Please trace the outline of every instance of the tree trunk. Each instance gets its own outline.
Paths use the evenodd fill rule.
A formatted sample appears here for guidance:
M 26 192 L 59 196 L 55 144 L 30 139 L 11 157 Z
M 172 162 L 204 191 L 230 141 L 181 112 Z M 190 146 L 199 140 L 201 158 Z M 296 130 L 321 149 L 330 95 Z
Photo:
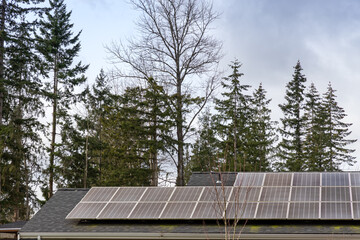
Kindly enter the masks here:
M 176 111 L 177 111 L 176 121 L 177 129 L 177 135 L 178 155 L 177 176 L 176 185 L 179 186 L 183 186 L 185 185 L 184 178 L 184 147 L 183 126 L 182 105 L 182 100 L 181 83 L 182 82 L 178 81 L 179 82 L 177 86 L 177 97 L 176 101 L 177 107 Z
M 54 79 L 53 100 L 52 127 L 51 148 L 50 154 L 49 173 L 49 193 L 48 198 L 52 197 L 53 193 L 54 172 L 54 163 L 55 151 L 56 133 L 57 113 L 57 101 L 58 89 L 57 62 L 57 58 L 56 56 L 54 63 L 55 61 L 54 72 Z
M 0 23 L 0 126 L 2 125 L 3 121 L 3 105 L 4 89 L 3 81 L 4 75 L 4 59 L 5 51 L 4 49 L 5 41 L 4 37 L 5 25 L 6 4 L 6 0 L 2 0 L 1 16 Z M 0 185 L 0 190 L 1 188 L 1 183 Z M 1 181 L 1 177 L 0 179 Z
M 87 131 L 85 147 L 85 161 L 84 178 L 84 188 L 87 188 L 87 183 L 88 167 L 88 145 L 89 133 L 88 135 L 89 129 L 89 125 L 87 120 Z
M 153 146 L 150 153 L 151 169 L 152 173 L 151 180 L 151 185 L 153 186 L 157 186 L 158 184 L 158 167 L 157 150 L 157 146 Z M 152 144 L 156 145 L 157 143 L 157 127 L 158 129 L 156 112 L 157 108 L 157 100 L 158 99 L 154 98 L 153 103 L 153 111 L 152 115 L 153 129 L 151 139 L 152 137 Z

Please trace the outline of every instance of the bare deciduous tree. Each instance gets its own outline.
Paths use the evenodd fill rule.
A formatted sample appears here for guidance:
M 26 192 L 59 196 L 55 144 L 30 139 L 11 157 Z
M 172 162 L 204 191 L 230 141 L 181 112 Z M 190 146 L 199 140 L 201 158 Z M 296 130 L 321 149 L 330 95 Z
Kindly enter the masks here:
M 164 93 L 166 94 L 175 124 L 176 139 L 173 149 L 177 154 L 177 159 L 173 158 L 177 169 L 177 185 L 184 185 L 184 148 L 185 140 L 190 131 L 193 121 L 204 107 L 216 85 L 218 63 L 222 56 L 221 51 L 222 44 L 209 34 L 211 24 L 220 16 L 213 11 L 212 4 L 205 0 L 131 0 L 132 4 L 143 14 L 137 23 L 140 36 L 134 40 L 129 40 L 128 44 L 114 43 L 107 47 L 114 63 L 126 64 L 128 71 L 121 71 L 119 66 L 115 64 L 118 77 L 126 77 L 144 79 L 154 78 L 160 86 L 164 86 Z

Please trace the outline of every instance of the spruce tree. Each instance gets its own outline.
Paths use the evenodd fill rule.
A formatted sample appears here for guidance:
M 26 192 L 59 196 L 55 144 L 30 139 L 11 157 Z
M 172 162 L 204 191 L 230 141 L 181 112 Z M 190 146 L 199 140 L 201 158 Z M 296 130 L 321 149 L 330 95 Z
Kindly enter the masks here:
M 281 120 L 282 125 L 279 131 L 282 138 L 279 144 L 279 156 L 283 164 L 279 167 L 291 171 L 301 171 L 305 170 L 305 158 L 303 153 L 304 147 L 305 130 L 304 107 L 304 92 L 306 79 L 302 72 L 300 61 L 298 61 L 294 69 L 293 79 L 288 83 L 285 98 L 285 103 L 279 105 L 284 115 L 280 120 Z
M 327 170 L 328 163 L 327 163 L 324 155 L 326 146 L 324 146 L 324 117 L 322 113 L 321 97 L 316 88 L 313 82 L 306 94 L 305 111 L 304 115 L 306 123 L 306 135 L 304 145 L 304 154 L 306 161 L 306 165 L 305 169 L 308 171 L 323 171 Z
M 221 141 L 221 147 L 222 157 L 226 164 L 226 171 L 234 171 L 245 170 L 249 168 L 248 156 L 249 156 L 247 151 L 248 143 L 249 128 L 251 96 L 246 94 L 246 92 L 250 86 L 241 84 L 240 78 L 243 74 L 238 71 L 241 65 L 236 59 L 230 66 L 233 72 L 220 83 L 226 91 L 221 94 L 223 98 L 219 99 L 215 99 L 215 108 L 218 112 L 215 117 L 216 121 L 216 129 Z
M 192 154 L 190 164 L 190 171 L 199 171 L 203 172 L 210 171 L 217 171 L 219 168 L 219 142 L 216 137 L 216 133 L 215 124 L 209 108 L 207 108 L 205 112 L 199 117 L 199 129 L 197 132 L 197 137 L 193 146 Z
M 251 171 L 269 171 L 271 166 L 271 159 L 274 159 L 275 150 L 273 145 L 277 139 L 275 127 L 277 123 L 271 120 L 271 111 L 268 106 L 272 99 L 266 99 L 266 90 L 262 87 L 261 83 L 258 88 L 253 94 L 252 99 L 250 123 L 250 131 L 248 143 L 249 145 L 249 160 Z
M 350 123 L 346 123 L 342 120 L 347 116 L 344 109 L 337 104 L 336 98 L 335 91 L 332 87 L 330 82 L 328 85 L 327 92 L 323 96 L 322 108 L 322 112 L 324 120 L 323 126 L 324 130 L 324 148 L 325 146 L 324 161 L 327 166 L 323 166 L 324 170 L 329 171 L 339 171 L 341 164 L 345 163 L 351 166 L 354 162 L 355 156 L 354 158 L 351 154 L 356 150 L 347 148 L 348 145 L 358 141 L 356 140 L 347 139 L 351 132 L 349 129 L 352 124 Z
M 42 127 L 37 118 L 43 111 L 40 99 L 41 95 L 41 83 L 38 77 L 40 69 L 38 59 L 33 50 L 34 46 L 34 31 L 37 25 L 36 18 L 41 9 L 36 7 L 36 4 L 42 1 L 10 1 L 3 0 L 1 3 L 0 59 L 0 146 L 1 150 L 0 157 L 0 196 L 1 200 L 0 209 L 0 222 L 23 220 L 29 219 L 32 212 L 32 208 L 37 205 L 36 197 L 32 188 L 36 181 L 35 175 L 39 173 L 39 157 L 41 150 L 41 139 L 38 134 Z M 31 14 L 33 21 L 28 20 L 28 14 Z
M 80 50 L 80 44 L 79 40 L 80 32 L 73 36 L 72 30 L 73 26 L 70 22 L 71 12 L 67 12 L 66 7 L 63 0 L 50 0 L 50 9 L 46 14 L 46 19 L 41 21 L 40 33 L 38 36 L 38 44 L 37 48 L 44 58 L 44 64 L 46 68 L 47 77 L 52 76 L 52 81 L 47 84 L 47 100 L 51 102 L 52 106 L 51 141 L 49 152 L 49 166 L 47 170 L 49 177 L 48 190 L 48 197 L 52 196 L 54 189 L 55 170 L 57 161 L 56 156 L 57 146 L 56 137 L 58 129 L 58 124 L 68 115 L 68 111 L 71 105 L 74 101 L 74 88 L 85 81 L 84 73 L 88 66 L 82 65 L 81 62 L 74 64 L 74 59 L 78 54 Z

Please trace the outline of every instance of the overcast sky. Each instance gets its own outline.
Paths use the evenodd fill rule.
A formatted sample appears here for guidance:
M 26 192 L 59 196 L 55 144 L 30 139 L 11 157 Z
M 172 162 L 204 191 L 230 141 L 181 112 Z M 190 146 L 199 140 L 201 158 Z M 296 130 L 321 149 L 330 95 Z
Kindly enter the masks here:
M 339 106 L 344 108 L 348 116 L 344 121 L 352 123 L 350 138 L 355 139 L 360 139 L 360 61 L 360 1 L 356 0 L 240 0 L 214 0 L 214 9 L 221 13 L 221 17 L 214 25 L 214 35 L 223 42 L 223 50 L 225 55 L 221 63 L 222 69 L 227 70 L 227 65 L 236 58 L 242 63 L 243 81 L 255 88 L 262 83 L 272 101 L 270 106 L 273 112 L 273 120 L 278 120 L 281 115 L 278 105 L 284 102 L 285 86 L 292 79 L 293 67 L 299 59 L 309 84 L 313 82 L 320 93 L 324 93 L 329 82 L 337 92 Z M 101 68 L 105 70 L 111 69 L 104 46 L 114 41 L 123 40 L 136 36 L 135 24 L 138 14 L 126 0 L 66 0 L 68 10 L 72 10 L 72 19 L 75 31 L 82 30 L 81 40 L 82 46 L 80 57 L 83 62 L 91 65 L 87 74 L 90 83 L 94 81 Z M 357 150 L 354 155 L 360 160 L 360 140 L 351 147 Z M 360 170 L 360 164 L 346 169 L 353 170 Z

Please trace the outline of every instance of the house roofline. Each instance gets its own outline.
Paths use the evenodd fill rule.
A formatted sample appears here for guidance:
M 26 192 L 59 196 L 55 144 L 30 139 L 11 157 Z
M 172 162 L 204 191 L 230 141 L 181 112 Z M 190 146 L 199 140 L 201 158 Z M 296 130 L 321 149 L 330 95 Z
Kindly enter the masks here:
M 219 233 L 213 234 L 207 233 L 151 233 L 111 232 L 113 233 L 105 232 L 20 232 L 20 239 L 34 238 L 39 239 L 109 239 L 149 239 L 147 240 L 156 239 L 163 239 L 176 240 L 181 239 L 188 240 L 211 239 L 224 239 L 224 234 Z M 343 234 L 242 234 L 236 238 L 239 239 L 250 239 L 259 240 L 272 239 L 295 240 L 303 240 L 311 238 L 315 240 L 336 239 L 344 239 L 345 236 L 347 240 L 348 239 L 359 239 L 359 234 L 346 234 L 346 236 Z

